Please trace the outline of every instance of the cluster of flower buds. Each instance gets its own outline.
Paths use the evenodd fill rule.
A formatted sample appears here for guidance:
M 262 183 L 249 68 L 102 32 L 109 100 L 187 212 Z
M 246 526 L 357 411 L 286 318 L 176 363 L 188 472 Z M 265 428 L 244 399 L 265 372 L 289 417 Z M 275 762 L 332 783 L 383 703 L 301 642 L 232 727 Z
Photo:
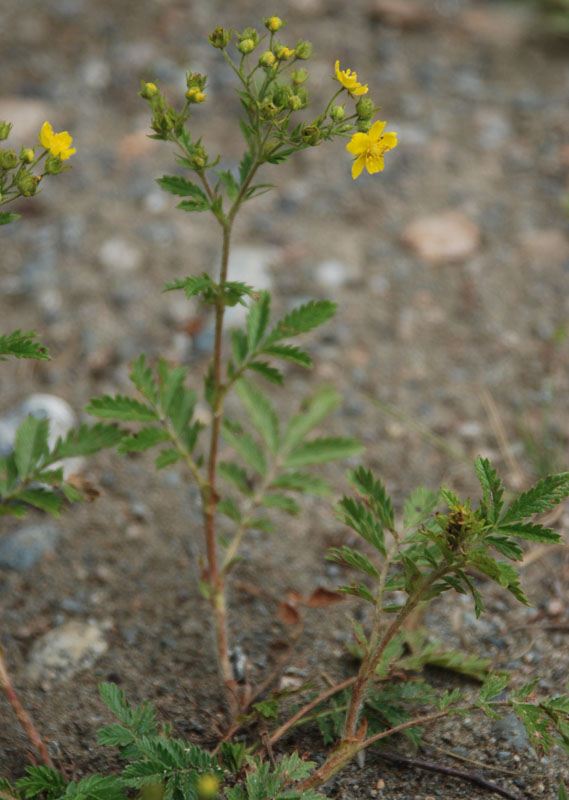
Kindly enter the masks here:
M 148 102 L 152 111 L 151 129 L 155 132 L 153 137 L 164 140 L 168 140 L 173 135 L 179 135 L 183 129 L 184 123 L 188 116 L 184 113 L 180 114 L 168 105 L 165 94 L 161 94 L 155 82 L 146 82 L 142 81 L 141 88 L 139 95 Z
M 0 149 L 0 203 L 4 204 L 19 197 L 29 197 L 35 194 L 42 175 L 33 175 L 29 165 L 33 165 L 35 157 L 34 150 L 30 148 L 22 147 L 19 156 L 14 149 Z M 7 139 L 12 128 L 12 124 L 0 120 L 0 140 L 3 141 Z
M 185 94 L 187 100 L 192 103 L 200 103 L 206 101 L 206 95 L 204 91 L 207 78 L 198 73 L 192 73 L 190 72 L 186 74 L 186 80 L 187 90 Z

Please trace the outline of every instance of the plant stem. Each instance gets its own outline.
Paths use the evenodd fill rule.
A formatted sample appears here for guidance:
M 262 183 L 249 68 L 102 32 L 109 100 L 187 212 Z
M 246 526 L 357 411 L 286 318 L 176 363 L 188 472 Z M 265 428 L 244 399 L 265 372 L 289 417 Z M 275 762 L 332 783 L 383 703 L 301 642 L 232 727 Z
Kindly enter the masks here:
M 13 708 L 32 745 L 41 758 L 44 764 L 54 769 L 54 765 L 48 753 L 46 746 L 20 701 L 11 681 L 6 668 L 2 652 L 0 647 L 0 685 Z

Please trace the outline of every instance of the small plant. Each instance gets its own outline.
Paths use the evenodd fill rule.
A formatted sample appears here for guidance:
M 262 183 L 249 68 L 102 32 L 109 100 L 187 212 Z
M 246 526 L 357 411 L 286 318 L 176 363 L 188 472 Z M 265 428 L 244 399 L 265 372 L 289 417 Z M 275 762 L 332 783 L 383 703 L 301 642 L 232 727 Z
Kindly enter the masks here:
M 66 494 L 60 473 L 50 484 L 54 460 L 118 443 L 119 453 L 136 453 L 159 447 L 156 468 L 183 463 L 200 490 L 205 550 L 200 588 L 211 606 L 219 666 L 228 712 L 228 730 L 212 753 L 174 736 L 147 702 L 134 708 L 116 685 L 102 684 L 100 695 L 118 720 L 99 731 L 99 744 L 117 748 L 125 764 L 120 774 L 87 776 L 78 781 L 66 781 L 46 758 L 13 785 L 0 782 L 2 799 L 123 800 L 134 792 L 143 800 L 327 800 L 320 790 L 360 752 L 400 733 L 419 743 L 425 727 L 446 717 L 480 713 L 492 718 L 512 710 L 524 725 L 538 754 L 547 753 L 556 742 L 569 751 L 569 695 L 537 697 L 537 680 L 510 691 L 508 675 L 491 671 L 489 660 L 453 651 L 405 625 L 413 613 L 447 591 L 471 595 L 477 617 L 484 612 L 484 602 L 474 570 L 528 604 L 515 565 L 524 557 L 520 541 L 557 542 L 560 535 L 533 520 L 569 497 L 569 472 L 546 477 L 504 508 L 502 483 L 487 459 L 478 458 L 475 467 L 482 491 L 477 507 L 443 487 L 438 491 L 417 488 L 404 504 L 401 523 L 382 482 L 361 466 L 348 474 L 355 497 L 345 496 L 336 507 L 336 516 L 361 539 L 360 547 L 332 547 L 328 558 L 360 575 L 339 590 L 362 601 L 369 609 L 369 625 L 353 621 L 355 645 L 350 649 L 360 662 L 357 673 L 310 700 L 286 719 L 278 692 L 249 707 L 232 671 L 227 616 L 227 581 L 238 561 L 241 542 L 251 528 L 271 528 L 263 509 L 277 508 L 290 514 L 299 513 L 298 494 L 326 494 L 330 488 L 312 469 L 320 464 L 360 454 L 362 446 L 351 438 L 321 435 L 320 426 L 341 400 L 332 388 L 320 387 L 284 423 L 258 380 L 281 387 L 287 382 L 282 362 L 309 369 L 313 359 L 297 338 L 330 320 L 336 305 L 325 300 L 310 301 L 271 323 L 271 296 L 228 275 L 232 230 L 242 205 L 273 187 L 254 180 L 264 164 L 278 165 L 297 152 L 343 136 L 349 138 L 346 148 L 354 157 L 351 176 L 382 171 L 384 155 L 397 145 L 397 138 L 374 116 L 378 110 L 355 73 L 336 62 L 331 76 L 335 90 L 323 111 L 307 120 L 309 43 L 300 39 L 293 48 L 276 39 L 285 22 L 275 15 L 264 20 L 265 36 L 249 26 L 240 34 L 217 27 L 209 38 L 235 75 L 244 116 L 239 122 L 246 146 L 237 174 L 222 168 L 187 123 L 207 99 L 206 76 L 191 72 L 186 75 L 185 104 L 175 111 L 155 82 L 143 82 L 140 95 L 150 106 L 152 137 L 175 145 L 178 165 L 193 176 L 163 175 L 158 185 L 178 198 L 181 211 L 213 214 L 220 226 L 220 273 L 195 275 L 169 282 L 165 291 L 182 291 L 214 308 L 216 341 L 201 393 L 211 413 L 208 426 L 195 413 L 201 392 L 187 387 L 187 370 L 162 358 L 152 365 L 143 354 L 133 362 L 130 377 L 139 396 L 93 397 L 87 409 L 95 416 L 137 426 L 126 432 L 111 424 L 80 429 L 46 450 L 46 430 L 36 421 L 25 421 L 13 454 L 4 462 L 4 504 L 15 513 L 28 502 L 58 513 L 52 497 L 55 485 Z M 272 749 L 294 726 L 316 722 L 332 749 L 320 765 L 293 753 L 275 760 Z M 459 671 L 482 682 L 478 691 L 438 691 L 416 674 L 430 663 Z M 224 349 L 225 309 L 240 302 L 248 308 L 244 329 L 232 331 L 230 355 Z M 226 398 L 235 390 L 247 421 L 227 416 Z M 70 153 L 71 141 L 46 130 L 61 159 Z M 275 726 L 259 742 L 247 736 L 252 722 Z M 14 333 L 11 347 L 34 348 L 33 334 Z M 231 520 L 232 534 L 222 539 L 217 522 L 220 514 Z M 234 460 L 220 461 L 221 440 L 236 453 Z M 351 112 L 337 101 L 341 95 L 355 107 Z M 243 729 L 247 737 L 236 742 L 234 735 Z M 560 783 L 559 800 L 567 795 Z

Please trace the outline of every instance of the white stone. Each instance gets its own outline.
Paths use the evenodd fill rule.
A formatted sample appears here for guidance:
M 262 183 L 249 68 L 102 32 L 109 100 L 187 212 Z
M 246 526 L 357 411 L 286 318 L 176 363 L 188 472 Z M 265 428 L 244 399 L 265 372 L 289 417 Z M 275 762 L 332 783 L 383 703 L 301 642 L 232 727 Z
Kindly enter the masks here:
M 328 259 L 318 264 L 315 270 L 315 276 L 318 282 L 323 286 L 330 289 L 340 288 L 346 285 L 350 279 L 350 274 L 349 269 L 345 263 L 337 259 Z
M 122 237 L 114 237 L 106 240 L 101 247 L 98 254 L 99 263 L 109 272 L 132 273 L 139 269 L 143 260 L 142 252 L 134 245 Z
M 243 282 L 250 286 L 256 291 L 271 289 L 272 285 L 272 276 L 270 270 L 271 266 L 279 261 L 281 256 L 281 248 L 273 247 L 237 246 L 231 251 L 228 270 L 228 280 Z M 242 327 L 247 314 L 247 309 L 239 303 L 235 306 L 226 308 L 225 315 L 226 324 L 230 327 Z
M 70 621 L 48 632 L 35 642 L 31 650 L 25 672 L 25 677 L 27 681 L 44 689 L 49 689 L 53 684 L 64 681 L 80 670 L 90 669 L 108 648 L 101 625 L 92 622 Z
M 26 144 L 30 148 L 37 144 L 41 127 L 45 121 L 51 121 L 54 130 L 58 131 L 62 130 L 53 116 L 53 109 L 41 100 L 15 97 L 0 97 L 0 119 L 14 124 L 8 140 L 3 145 L 16 150 L 16 145 Z
M 403 233 L 403 239 L 420 257 L 433 264 L 443 264 L 464 261 L 476 252 L 480 244 L 480 232 L 479 227 L 465 217 L 463 213 L 457 210 L 450 210 L 420 218 L 407 225 Z

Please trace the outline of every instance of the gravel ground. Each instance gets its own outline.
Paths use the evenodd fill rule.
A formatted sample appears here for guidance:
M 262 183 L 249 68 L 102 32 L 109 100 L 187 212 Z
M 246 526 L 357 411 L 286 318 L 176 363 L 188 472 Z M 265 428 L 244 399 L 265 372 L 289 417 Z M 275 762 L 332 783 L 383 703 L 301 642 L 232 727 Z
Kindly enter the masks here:
M 0 9 L 0 116 L 16 123 L 10 143 L 32 143 L 45 119 L 74 137 L 73 168 L 20 208 L 23 220 L 2 230 L 1 258 L 2 330 L 35 328 L 53 356 L 50 364 L 10 363 L 0 373 L 0 413 L 7 414 L 33 392 L 54 394 L 68 402 L 79 417 L 90 396 L 129 392 L 128 363 L 143 351 L 185 363 L 199 379 L 207 366 L 212 340 L 212 321 L 200 308 L 160 290 L 165 281 L 210 269 L 219 257 L 215 221 L 174 211 L 174 198 L 160 192 L 153 179 L 174 169 L 168 146 L 147 139 L 149 114 L 136 94 L 141 78 L 158 80 L 173 98 L 181 96 L 187 69 L 208 73 L 208 100 L 197 122 L 212 152 L 224 152 L 229 168 L 237 165 L 242 147 L 234 120 L 238 105 L 224 60 L 206 42 L 216 24 L 241 29 L 274 12 L 289 20 L 283 40 L 310 39 L 316 52 L 310 66 L 316 105 L 329 97 L 334 60 L 359 71 L 400 142 L 381 175 L 351 180 L 349 158 L 340 143 L 315 148 L 263 176 L 280 187 L 246 207 L 237 226 L 231 277 L 273 287 L 277 312 L 309 299 L 329 297 L 340 303 L 336 320 L 305 341 L 316 362 L 311 376 L 291 369 L 286 390 L 274 398 L 284 412 L 320 381 L 337 385 L 344 403 L 331 422 L 331 432 L 359 437 L 367 445 L 363 462 L 382 477 L 398 504 L 418 484 L 476 494 L 472 458 L 488 455 L 512 489 L 522 489 L 542 470 L 565 468 L 568 435 L 568 326 L 569 52 L 563 43 L 539 37 L 527 6 L 462 0 L 353 0 L 350 4 L 312 0 L 209 2 L 77 0 L 3 0 Z M 201 541 L 196 493 L 177 468 L 155 475 L 151 459 L 104 454 L 89 462 L 83 474 L 104 492 L 95 504 L 74 508 L 45 532 L 47 555 L 30 567 L 18 562 L 0 570 L 2 642 L 14 680 L 63 770 L 71 777 L 117 766 L 95 743 L 95 731 L 108 719 L 95 689 L 99 680 L 116 680 L 134 700 L 151 699 L 180 735 L 210 743 L 221 720 L 211 637 L 203 623 L 207 610 L 196 589 Z M 429 608 L 426 620 L 438 637 L 452 646 L 481 650 L 498 667 L 512 670 L 514 686 L 540 676 L 540 691 L 565 692 L 569 670 L 569 560 L 564 550 L 531 551 L 523 570 L 523 585 L 536 608 L 518 608 L 500 592 L 487 586 L 488 615 L 477 621 L 469 604 L 445 597 Z M 329 501 L 312 500 L 299 520 L 278 519 L 276 534 L 250 536 L 232 586 L 234 639 L 248 655 L 254 681 L 263 677 L 287 631 L 275 613 L 289 590 L 307 596 L 320 585 L 333 590 L 344 575 L 322 558 L 328 546 L 351 541 L 331 515 Z M 431 729 L 419 759 L 457 765 L 446 750 L 484 764 L 461 763 L 522 797 L 554 798 L 559 778 L 569 779 L 569 763 L 560 749 L 538 762 L 515 722 L 471 719 Z M 327 789 L 332 798 L 489 798 L 487 791 L 441 775 L 387 764 L 370 752 L 363 767 L 354 764 Z M 302 680 L 349 674 L 344 645 L 351 635 L 343 607 L 307 610 L 291 663 Z M 72 621 L 92 625 L 94 640 L 103 642 L 95 664 L 60 682 L 32 681 L 28 667 L 41 636 Z M 7 723 L 0 732 L 0 773 L 18 776 L 27 762 L 24 737 Z M 324 753 L 319 739 L 304 733 L 289 745 Z M 339 494 L 345 490 L 344 465 L 325 471 Z M 555 525 L 567 536 L 569 512 L 562 509 Z M 27 520 L 37 533 L 47 522 L 38 515 Z M 431 678 L 454 685 L 456 677 L 440 674 Z M 8 520 L 3 525 L 8 536 L 21 525 Z M 3 717 L 11 720 L 9 705 L 0 700 Z M 393 747 L 412 756 L 404 742 Z

